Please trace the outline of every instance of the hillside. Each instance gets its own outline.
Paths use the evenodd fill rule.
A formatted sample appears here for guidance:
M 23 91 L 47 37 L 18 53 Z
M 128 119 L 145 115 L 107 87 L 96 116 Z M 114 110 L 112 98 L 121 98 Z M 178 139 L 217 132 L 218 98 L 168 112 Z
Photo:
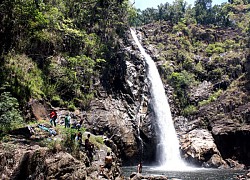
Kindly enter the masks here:
M 250 5 L 248 1 L 237 1 L 211 7 L 211 0 L 197 0 L 193 8 L 181 0 L 177 0 L 171 5 L 167 3 L 155 9 L 137 10 L 126 0 L 90 0 L 84 1 L 78 0 L 62 1 L 4 0 L 0 5 L 0 37 L 0 82 L 0 123 L 2 163 L 10 169 L 1 169 L 0 173 L 19 177 L 20 169 L 24 168 L 25 178 L 32 174 L 32 166 L 25 166 L 30 163 L 45 170 L 49 169 L 43 177 L 66 177 L 68 169 L 78 177 L 90 179 L 99 171 L 99 166 L 107 151 L 111 151 L 116 159 L 114 177 L 121 177 L 120 165 L 134 165 L 142 160 L 146 164 L 156 163 L 158 135 L 154 113 L 150 105 L 150 95 L 145 62 L 129 31 L 129 26 L 135 26 L 137 34 L 146 50 L 156 63 L 166 90 L 179 139 L 182 156 L 185 160 L 198 166 L 220 168 L 247 169 L 250 163 L 248 139 L 250 135 L 249 83 L 250 71 Z M 85 162 L 86 153 L 76 146 L 76 151 L 71 151 L 70 137 L 76 132 L 64 130 L 64 119 L 67 114 L 72 114 L 71 125 L 82 121 L 83 127 L 82 132 L 90 132 L 97 141 L 97 155 L 92 166 Z M 37 128 L 40 123 L 49 128 L 53 128 L 58 133 L 55 137 L 59 142 L 52 140 L 48 134 L 36 137 L 41 130 Z M 49 125 L 49 114 L 52 110 L 57 110 L 59 124 L 56 128 Z M 23 137 L 28 127 L 34 127 L 38 133 L 32 136 Z M 6 159 L 11 157 L 9 152 L 16 152 L 14 162 L 10 165 Z M 62 171 L 54 171 L 54 167 L 62 164 Z M 52 153 L 55 153 L 55 159 L 51 160 Z M 64 163 L 72 168 L 64 168 Z M 46 155 L 42 160 L 39 154 Z M 33 171 L 38 175 L 44 172 Z M 70 162 L 66 162 L 64 156 L 68 158 Z M 85 168 L 79 172 L 80 166 Z M 58 163 L 53 163 L 58 158 Z M 18 142 L 17 146 L 13 143 Z

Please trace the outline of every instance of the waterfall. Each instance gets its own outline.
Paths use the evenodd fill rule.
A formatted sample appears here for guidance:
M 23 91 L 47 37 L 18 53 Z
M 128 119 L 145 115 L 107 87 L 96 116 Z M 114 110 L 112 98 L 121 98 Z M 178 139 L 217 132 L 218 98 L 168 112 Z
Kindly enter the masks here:
M 144 57 L 146 61 L 147 67 L 147 76 L 149 80 L 150 84 L 150 88 L 151 98 L 150 103 L 152 106 L 157 124 L 158 128 L 159 142 L 157 146 L 157 160 L 159 161 L 161 169 L 168 169 L 177 170 L 185 168 L 185 165 L 181 158 L 179 150 L 179 143 L 176 132 L 174 127 L 168 100 L 165 94 L 165 90 L 160 77 L 159 73 L 155 64 L 151 57 L 145 52 L 145 50 L 140 43 L 136 35 L 135 31 L 131 29 L 131 33 L 135 42 L 139 48 L 141 53 Z

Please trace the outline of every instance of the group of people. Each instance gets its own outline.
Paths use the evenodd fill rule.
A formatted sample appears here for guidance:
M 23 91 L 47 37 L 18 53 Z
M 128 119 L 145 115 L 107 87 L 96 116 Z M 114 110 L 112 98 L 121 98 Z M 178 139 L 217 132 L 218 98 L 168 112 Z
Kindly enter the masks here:
M 94 160 L 93 159 L 94 149 L 94 144 L 90 142 L 90 134 L 88 134 L 86 140 L 85 138 L 84 147 L 85 151 L 90 161 Z M 83 147 L 82 140 L 82 134 L 80 130 L 78 133 L 75 133 L 71 135 L 71 140 L 73 141 L 74 139 L 76 143 L 77 142 L 80 146 L 81 147 Z
M 86 153 L 90 161 L 94 160 L 93 159 L 94 146 L 93 143 L 90 142 L 90 134 L 88 134 L 86 140 L 85 138 L 85 143 L 84 145 Z M 112 166 L 113 159 L 110 153 L 111 152 L 108 152 L 105 158 L 105 162 L 104 166 L 100 167 L 103 169 L 104 168 L 108 168 L 106 169 L 110 170 Z M 57 114 L 55 110 L 52 110 L 51 114 L 50 112 L 50 122 L 51 126 L 57 127 L 56 126 Z M 70 123 L 71 119 L 70 113 L 67 113 L 64 119 L 64 122 L 65 128 L 70 128 Z M 70 138 L 74 139 L 80 143 L 78 144 L 82 144 L 82 134 L 81 132 L 77 132 L 79 133 L 73 135 L 75 136 Z M 79 123 L 72 123 L 72 127 L 71 128 L 74 128 L 79 130 L 81 128 L 83 121 L 82 119 Z M 142 172 L 142 163 L 140 162 L 137 167 L 137 172 L 140 173 Z
M 57 117 L 57 112 L 54 110 L 52 110 L 50 114 L 50 122 L 51 126 L 57 127 L 56 126 L 56 122 L 58 115 Z M 64 118 L 64 124 L 65 128 L 70 128 L 71 120 L 71 118 L 70 113 L 67 113 Z M 73 128 L 79 130 L 80 130 L 80 129 L 82 126 L 83 120 L 80 120 L 80 121 L 78 124 L 75 120 L 72 124 L 71 128 Z

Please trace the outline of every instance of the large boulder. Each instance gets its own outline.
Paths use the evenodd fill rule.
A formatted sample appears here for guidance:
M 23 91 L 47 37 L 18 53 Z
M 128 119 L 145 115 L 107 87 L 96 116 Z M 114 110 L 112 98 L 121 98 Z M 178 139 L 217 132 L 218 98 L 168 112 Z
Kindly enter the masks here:
M 182 136 L 181 137 L 180 141 L 182 150 L 185 154 L 185 158 L 192 163 L 196 164 L 197 165 L 203 165 L 207 167 L 217 167 L 226 166 L 225 162 L 220 155 L 220 153 L 218 150 L 211 133 L 207 130 L 203 129 L 195 129 L 186 134 Z

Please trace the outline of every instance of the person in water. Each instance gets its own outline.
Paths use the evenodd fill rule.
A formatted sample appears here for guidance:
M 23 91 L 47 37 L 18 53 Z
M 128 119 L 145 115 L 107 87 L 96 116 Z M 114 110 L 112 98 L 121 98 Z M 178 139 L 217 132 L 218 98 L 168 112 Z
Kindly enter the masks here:
M 142 162 L 140 162 L 137 166 L 137 173 L 142 173 Z

